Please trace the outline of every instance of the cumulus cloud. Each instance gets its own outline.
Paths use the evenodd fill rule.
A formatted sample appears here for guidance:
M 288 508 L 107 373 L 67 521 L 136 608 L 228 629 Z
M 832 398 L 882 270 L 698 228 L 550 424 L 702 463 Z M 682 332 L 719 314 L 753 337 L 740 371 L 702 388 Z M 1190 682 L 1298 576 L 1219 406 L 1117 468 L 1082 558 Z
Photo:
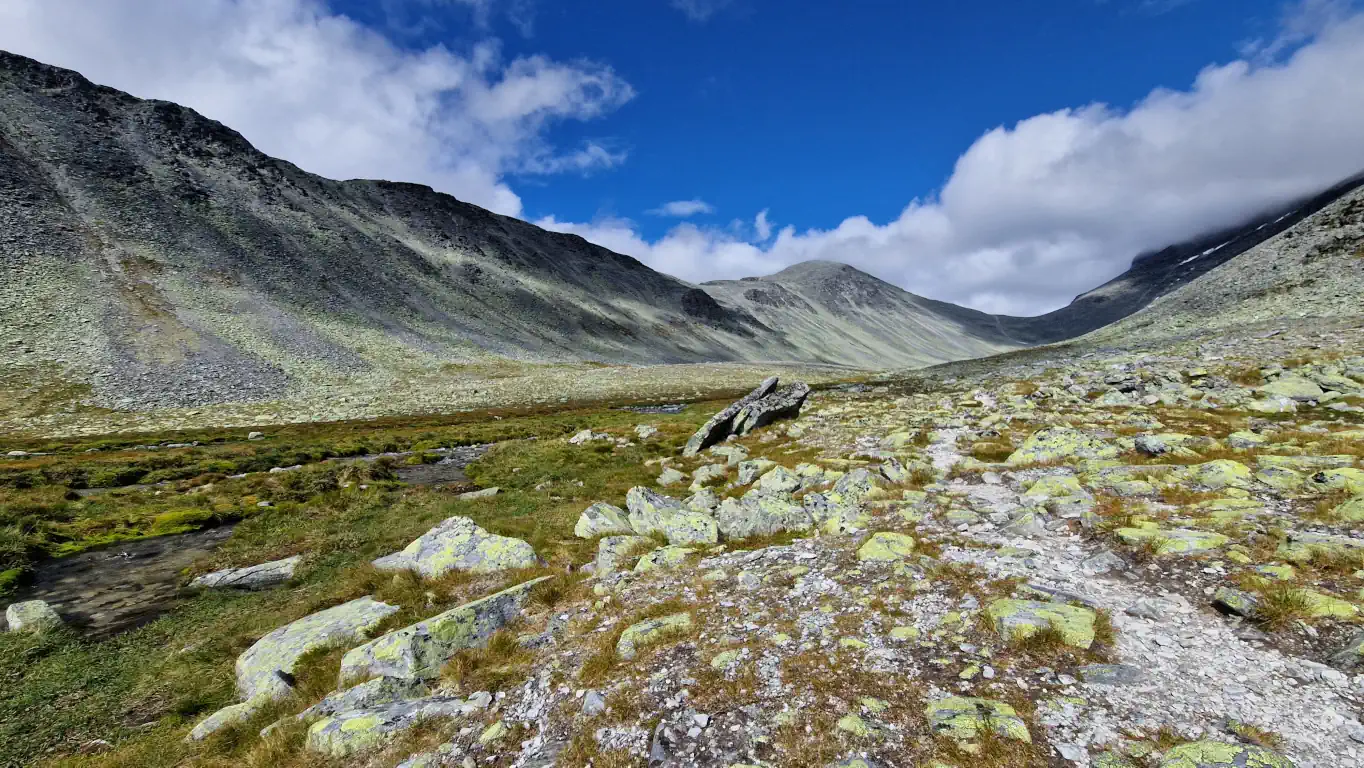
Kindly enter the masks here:
M 809 258 L 847 262 L 920 294 L 999 313 L 1034 314 L 1054 309 L 1125 270 L 1135 255 L 1245 220 L 1268 208 L 1317 192 L 1364 167 L 1364 14 L 1336 15 L 1312 27 L 1284 25 L 1299 40 L 1270 59 L 1258 55 L 1203 69 L 1185 90 L 1156 89 L 1129 110 L 1094 104 L 1036 116 L 986 132 L 957 160 L 953 173 L 936 196 L 911 201 L 895 220 L 879 224 L 855 215 L 831 230 L 782 230 L 768 243 L 766 217 L 755 220 L 755 236 L 748 240 L 731 230 L 708 230 L 685 224 L 649 243 L 620 221 L 576 223 L 546 219 L 543 227 L 573 232 L 691 281 L 768 273 Z
M 657 208 L 646 211 L 650 215 L 667 217 L 686 218 L 700 214 L 710 214 L 715 212 L 714 207 L 701 199 L 692 199 L 667 202 Z
M 681 12 L 694 22 L 704 22 L 731 4 L 732 0 L 671 0 L 670 5 Z
M 563 63 L 539 55 L 505 61 L 496 42 L 484 42 L 461 54 L 439 46 L 417 51 L 401 49 L 376 32 L 331 11 L 319 0 L 12 0 L 0 4 L 0 48 L 79 71 L 94 80 L 138 95 L 176 101 L 237 129 L 265 153 L 290 160 L 309 171 L 336 178 L 382 178 L 425 183 L 501 213 L 520 215 L 522 202 L 505 181 L 506 174 L 582 171 L 619 164 L 624 155 L 599 141 L 563 153 L 545 142 L 546 129 L 556 121 L 598 119 L 633 97 L 632 87 L 607 66 L 585 62 Z M 486 13 L 489 0 L 454 0 Z

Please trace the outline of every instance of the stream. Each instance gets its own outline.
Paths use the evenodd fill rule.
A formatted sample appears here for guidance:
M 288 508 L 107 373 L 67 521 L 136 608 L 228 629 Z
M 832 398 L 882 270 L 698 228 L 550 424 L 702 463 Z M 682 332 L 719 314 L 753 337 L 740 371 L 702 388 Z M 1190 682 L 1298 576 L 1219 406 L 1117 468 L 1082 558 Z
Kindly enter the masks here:
M 184 571 L 229 539 L 235 525 L 225 525 L 200 531 L 117 543 L 111 546 L 36 563 L 28 583 L 0 602 L 0 610 L 14 602 L 39 599 L 49 602 L 67 624 L 94 638 L 104 638 L 147 623 L 169 611 L 183 595 Z M 464 469 L 492 446 L 480 445 L 450 449 L 440 463 L 396 467 L 398 480 L 412 486 L 455 486 L 457 490 L 469 481 Z M 356 460 L 371 461 L 380 457 L 371 455 Z

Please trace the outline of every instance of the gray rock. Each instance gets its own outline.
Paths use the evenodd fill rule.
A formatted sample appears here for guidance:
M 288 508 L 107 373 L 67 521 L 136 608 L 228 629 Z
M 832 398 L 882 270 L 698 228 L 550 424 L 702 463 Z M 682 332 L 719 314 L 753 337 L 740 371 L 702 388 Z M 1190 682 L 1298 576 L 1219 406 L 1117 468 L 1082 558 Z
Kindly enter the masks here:
M 309 719 L 334 715 L 346 711 L 371 708 L 422 697 L 429 693 L 426 681 L 385 676 L 380 676 L 347 689 L 330 694 L 298 715 L 298 719 Z
M 729 436 L 732 432 L 735 418 L 745 406 L 766 396 L 776 388 L 779 379 L 774 376 L 765 380 L 755 389 L 747 395 L 723 409 L 712 417 L 690 438 L 683 451 L 683 456 L 691 456 Z
M 574 532 L 579 538 L 590 539 L 602 536 L 627 535 L 632 534 L 633 530 L 626 516 L 625 511 L 613 505 L 602 502 L 596 502 L 585 509 L 576 523 Z
M 250 589 L 261 589 L 281 584 L 292 578 L 296 567 L 301 560 L 301 556 L 294 556 L 289 558 L 241 568 L 229 569 L 214 572 L 195 578 L 189 586 L 196 589 L 225 588 Z
M 1081 570 L 1088 575 L 1098 575 L 1111 572 L 1127 570 L 1128 564 L 1124 559 L 1113 552 L 1105 550 L 1088 558 L 1081 563 Z
M 733 434 L 746 435 L 755 429 L 783 419 L 794 418 L 799 412 L 811 390 L 807 384 L 799 382 L 759 399 L 745 406 L 734 418 Z
M 1084 666 L 1079 669 L 1080 679 L 1089 684 L 1094 684 L 1118 686 L 1136 685 L 1141 682 L 1143 674 L 1140 668 L 1134 666 L 1121 664 L 1094 664 Z
M 606 710 L 606 701 L 604 696 L 599 692 L 595 690 L 590 690 L 584 696 L 582 708 L 582 713 L 590 718 Z
M 452 517 L 444 521 L 420 537 L 403 550 L 374 560 L 373 565 L 380 570 L 398 571 L 411 570 L 426 578 L 436 578 L 455 570 L 482 573 L 518 568 L 532 567 L 540 562 L 532 547 L 525 542 L 518 539 L 491 534 L 464 517 Z
M 43 600 L 31 600 L 12 604 L 6 609 L 6 619 L 9 632 L 24 632 L 36 634 L 43 634 L 62 625 L 62 620 L 55 610 Z
M 368 709 L 353 710 L 319 720 L 309 728 L 306 739 L 306 747 L 309 751 L 338 759 L 380 748 L 398 735 L 426 721 L 437 718 L 451 718 L 467 716 L 485 709 L 492 700 L 485 692 L 466 699 L 443 696 L 437 696 Z

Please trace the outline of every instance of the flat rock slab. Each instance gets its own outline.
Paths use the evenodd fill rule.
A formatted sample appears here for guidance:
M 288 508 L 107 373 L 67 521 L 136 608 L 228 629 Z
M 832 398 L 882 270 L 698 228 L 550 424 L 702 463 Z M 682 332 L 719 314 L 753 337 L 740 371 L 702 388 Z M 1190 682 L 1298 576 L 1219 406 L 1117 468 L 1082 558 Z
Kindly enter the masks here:
M 1293 762 L 1271 751 L 1258 746 L 1242 744 L 1234 744 L 1212 741 L 1201 741 L 1178 746 L 1166 752 L 1159 764 L 1159 768 L 1293 768 Z
M 385 676 L 403 679 L 434 679 L 448 660 L 458 651 L 479 646 L 518 615 L 531 589 L 551 577 L 542 577 L 518 585 L 387 634 L 351 650 L 343 657 L 339 676 L 343 685 L 348 681 L 379 676 Z
M 926 709 L 926 714 L 934 732 L 957 739 L 972 739 L 988 729 L 1005 738 L 1031 743 L 1031 736 L 1024 722 L 1014 708 L 1005 703 L 981 698 L 959 697 L 949 697 L 930 702 Z
M 342 758 L 379 748 L 398 735 L 426 721 L 437 718 L 453 718 L 467 716 L 486 709 L 492 698 L 486 693 L 478 693 L 468 699 L 438 696 L 391 704 L 381 707 L 348 711 L 318 721 L 309 728 L 306 739 L 306 746 L 309 751 L 333 758 Z
M 453 517 L 447 519 L 414 541 L 401 551 L 374 560 L 372 565 L 381 570 L 409 570 L 427 578 L 435 578 L 456 570 L 477 573 L 486 573 L 510 569 L 532 567 L 540 562 L 532 546 L 522 540 L 491 534 L 466 517 Z
M 201 589 L 218 588 L 261 589 L 284 583 L 292 577 L 297 566 L 301 561 L 301 555 L 246 567 L 221 570 L 198 577 L 189 583 L 191 588 Z
M 237 659 L 236 674 L 239 694 L 246 701 L 264 693 L 276 699 L 288 694 L 291 687 L 279 677 L 278 672 L 290 673 L 300 657 L 312 650 L 363 641 L 366 633 L 400 608 L 366 596 L 313 614 L 276 629 L 260 639 Z

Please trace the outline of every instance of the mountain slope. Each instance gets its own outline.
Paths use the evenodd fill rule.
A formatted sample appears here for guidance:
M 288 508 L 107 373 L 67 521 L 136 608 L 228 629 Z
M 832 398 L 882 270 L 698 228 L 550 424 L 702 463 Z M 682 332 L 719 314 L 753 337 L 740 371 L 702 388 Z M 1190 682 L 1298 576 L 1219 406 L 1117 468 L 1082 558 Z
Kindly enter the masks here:
M 998 330 L 994 317 L 974 310 L 919 297 L 847 265 L 825 261 L 807 261 L 766 277 L 702 283 L 702 287 L 722 304 L 752 316 L 783 334 L 786 340 L 803 351 L 805 360 L 832 362 L 844 360 L 865 368 L 907 367 L 963 358 L 985 356 L 1016 347 Z
M 817 328 L 773 329 L 738 303 L 723 306 L 708 292 L 572 235 L 555 233 L 463 203 L 423 186 L 377 181 L 331 181 L 262 154 L 233 130 L 176 104 L 141 99 L 91 83 L 78 74 L 0 51 L 0 350 L 9 373 L 58 368 L 67 381 L 92 382 L 98 403 L 117 406 L 175 405 L 271 399 L 295 387 L 377 374 L 396 376 L 497 356 L 530 361 L 595 360 L 622 363 L 763 360 L 814 361 L 856 366 L 933 362 L 995 351 L 998 339 L 937 313 L 931 302 L 896 302 L 910 317 L 887 322 L 842 300 L 847 311 L 832 329 L 869 342 L 845 354 L 837 343 L 807 346 Z
M 1364 295 L 1364 187 L 1355 184 L 1320 210 L 1300 219 L 1274 236 L 1161 297 L 1139 311 L 1082 338 L 1084 342 L 1107 343 L 1137 339 L 1146 340 L 1292 320 L 1364 316 L 1361 300 Z

